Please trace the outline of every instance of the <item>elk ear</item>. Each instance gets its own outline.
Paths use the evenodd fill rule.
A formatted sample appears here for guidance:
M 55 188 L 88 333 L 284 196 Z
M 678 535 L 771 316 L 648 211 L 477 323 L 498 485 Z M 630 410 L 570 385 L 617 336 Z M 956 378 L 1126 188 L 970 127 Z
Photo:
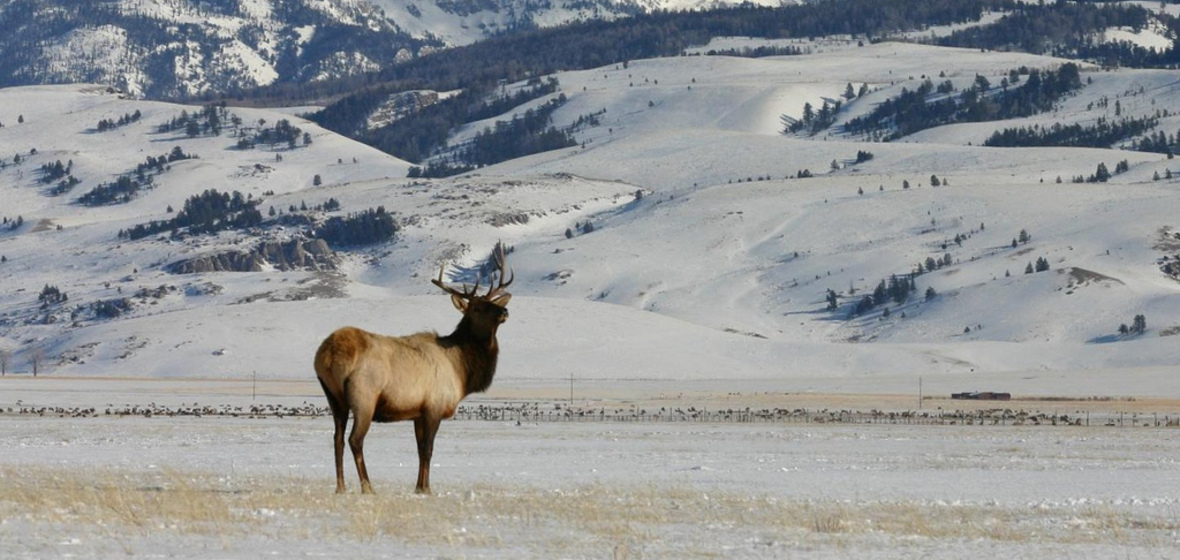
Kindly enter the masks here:
M 452 302 L 456 309 L 463 313 L 466 313 L 467 306 L 468 300 L 461 297 L 453 294 L 451 297 Z
M 511 297 L 511 294 L 504 294 L 490 301 L 492 303 L 501 307 L 506 307 Z

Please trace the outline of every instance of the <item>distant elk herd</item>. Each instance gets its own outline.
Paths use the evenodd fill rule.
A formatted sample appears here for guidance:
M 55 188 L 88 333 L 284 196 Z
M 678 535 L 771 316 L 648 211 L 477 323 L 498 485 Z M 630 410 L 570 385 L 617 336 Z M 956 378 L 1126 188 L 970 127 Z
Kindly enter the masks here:
M 343 327 L 330 334 L 320 345 L 314 359 L 315 371 L 325 393 L 334 422 L 334 444 L 337 494 L 345 492 L 343 461 L 344 434 L 350 411 L 353 417 L 352 429 L 348 439 L 363 493 L 373 493 L 364 459 L 363 443 L 371 422 L 414 421 L 419 463 L 416 492 L 430 494 L 429 473 L 434 440 L 442 419 L 452 417 L 461 401 L 469 394 L 483 392 L 491 385 L 496 369 L 498 353 L 497 328 L 508 319 L 507 304 L 512 296 L 506 290 L 515 278 L 507 270 L 504 248 L 500 244 L 493 255 L 498 271 L 486 294 L 479 295 L 479 280 L 470 288 L 457 289 L 443 282 L 443 268 L 433 283 L 451 296 L 451 301 L 462 317 L 454 331 L 445 337 L 429 331 L 396 338 L 372 333 L 353 327 Z

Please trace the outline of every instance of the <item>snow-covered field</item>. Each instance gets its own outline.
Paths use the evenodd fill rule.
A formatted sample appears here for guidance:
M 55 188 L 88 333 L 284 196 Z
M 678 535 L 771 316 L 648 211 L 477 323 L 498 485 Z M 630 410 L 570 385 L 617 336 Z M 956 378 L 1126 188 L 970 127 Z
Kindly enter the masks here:
M 61 418 L 0 415 L 0 542 L 7 558 L 221 557 L 522 558 L 961 558 L 983 554 L 1019 558 L 1168 558 L 1180 553 L 1180 466 L 1174 428 L 1106 428 L 846 425 L 446 422 L 436 443 L 433 497 L 412 495 L 416 463 L 409 424 L 378 426 L 367 439 L 367 461 L 379 495 L 356 495 L 355 475 L 347 469 L 350 495 L 334 496 L 328 418 Z

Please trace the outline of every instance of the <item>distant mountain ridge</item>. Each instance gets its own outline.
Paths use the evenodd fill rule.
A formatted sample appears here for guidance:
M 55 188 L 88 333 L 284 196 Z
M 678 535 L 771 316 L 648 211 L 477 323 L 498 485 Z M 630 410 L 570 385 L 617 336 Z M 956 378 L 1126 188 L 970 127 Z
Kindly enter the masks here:
M 380 68 L 394 61 L 407 59 L 440 44 L 436 41 L 413 38 L 384 17 L 382 12 L 368 3 L 349 0 L 283 2 L 276 0 L 233 1 L 129 0 L 86 2 L 55 0 L 15 0 L 0 9 L 0 86 L 46 83 L 92 82 L 109 84 L 141 97 L 190 97 L 216 93 L 229 93 L 279 82 L 308 82 L 350 75 Z
M 465 45 L 490 36 L 587 19 L 617 19 L 656 9 L 725 6 L 726 2 L 683 2 L 676 0 L 425 0 L 99 0 L 85 3 L 68 0 L 13 0 L 0 7 L 0 87 L 58 83 L 101 83 L 118 87 L 135 96 L 151 98 L 193 98 L 236 93 L 258 87 L 284 83 L 312 83 L 376 71 L 447 46 Z M 781 0 L 769 0 L 770 5 L 781 5 Z

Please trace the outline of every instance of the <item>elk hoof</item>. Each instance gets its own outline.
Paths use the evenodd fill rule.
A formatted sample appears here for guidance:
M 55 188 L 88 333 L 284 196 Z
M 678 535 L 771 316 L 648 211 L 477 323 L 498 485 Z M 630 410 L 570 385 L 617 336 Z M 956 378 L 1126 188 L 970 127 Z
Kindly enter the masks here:
M 418 494 L 425 495 L 432 495 L 431 489 L 427 487 L 425 488 L 419 487 L 414 491 Z

